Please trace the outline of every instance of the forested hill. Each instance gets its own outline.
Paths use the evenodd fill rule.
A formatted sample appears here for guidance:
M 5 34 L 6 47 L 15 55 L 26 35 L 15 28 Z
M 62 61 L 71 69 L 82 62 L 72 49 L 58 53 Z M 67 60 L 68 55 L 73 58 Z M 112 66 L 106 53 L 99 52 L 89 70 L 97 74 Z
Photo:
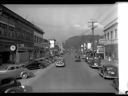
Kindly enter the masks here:
M 82 35 L 80 36 L 74 36 L 66 40 L 64 46 L 65 49 L 74 47 L 74 48 L 78 49 L 82 43 L 83 44 L 85 42 L 92 42 L 93 38 L 93 36 L 91 35 Z M 95 35 L 94 38 L 94 40 L 100 40 L 98 39 L 103 38 L 103 36 L 97 35 Z

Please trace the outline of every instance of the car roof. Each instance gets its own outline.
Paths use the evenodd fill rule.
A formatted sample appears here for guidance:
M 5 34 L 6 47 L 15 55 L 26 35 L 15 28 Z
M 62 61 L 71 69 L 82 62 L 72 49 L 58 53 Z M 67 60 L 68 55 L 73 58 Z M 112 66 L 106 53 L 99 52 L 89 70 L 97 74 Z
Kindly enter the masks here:
M 118 68 L 118 64 L 107 64 L 102 66 L 109 67 L 113 67 Z

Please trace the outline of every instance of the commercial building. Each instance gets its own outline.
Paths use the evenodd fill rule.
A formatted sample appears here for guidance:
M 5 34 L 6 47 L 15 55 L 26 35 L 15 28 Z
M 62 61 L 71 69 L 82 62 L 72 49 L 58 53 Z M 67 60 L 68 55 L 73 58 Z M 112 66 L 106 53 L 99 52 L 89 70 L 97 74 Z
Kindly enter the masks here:
M 34 30 L 34 54 L 33 52 L 34 56 L 33 58 L 35 59 L 43 57 L 45 53 L 44 54 L 44 50 L 43 41 L 44 43 L 43 34 L 44 34 L 43 30 L 42 30 L 35 25 L 36 30 Z
M 112 57 L 114 59 L 118 59 L 118 38 L 117 34 L 118 22 L 117 23 L 118 18 L 113 19 L 111 22 L 109 22 L 104 28 L 104 39 L 102 39 L 101 38 L 100 43 L 104 44 L 105 48 L 105 53 L 106 57 Z
M 44 32 L 41 33 L 40 31 L 39 28 L 35 27 L 35 25 L 34 25 L 20 16 L 15 13 L 2 5 L 0 5 L 0 64 L 17 63 L 17 64 L 21 63 L 26 62 L 33 58 L 34 56 L 33 51 L 34 53 L 34 33 L 39 35 L 38 33 L 40 32 L 40 34 L 44 34 Z M 43 39 L 38 39 L 37 42 L 41 42 L 42 40 Z

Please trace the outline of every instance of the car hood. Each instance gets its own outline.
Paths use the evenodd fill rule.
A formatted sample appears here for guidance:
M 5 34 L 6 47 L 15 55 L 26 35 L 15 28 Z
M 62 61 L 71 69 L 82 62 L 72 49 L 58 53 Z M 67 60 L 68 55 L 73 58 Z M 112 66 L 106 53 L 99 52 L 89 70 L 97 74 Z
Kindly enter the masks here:
M 0 70 L 0 74 L 3 73 L 7 72 L 7 70 Z

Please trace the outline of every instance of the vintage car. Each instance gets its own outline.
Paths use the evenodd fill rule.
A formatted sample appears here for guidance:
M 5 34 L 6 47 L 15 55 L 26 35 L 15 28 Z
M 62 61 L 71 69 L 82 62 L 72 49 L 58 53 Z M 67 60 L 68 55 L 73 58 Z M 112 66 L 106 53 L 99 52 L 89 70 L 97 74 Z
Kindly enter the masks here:
M 34 73 L 26 68 L 20 67 L 22 66 L 15 65 L 11 65 L 6 68 L 0 70 L 0 76 L 1 80 L 3 78 L 9 78 L 7 77 L 14 78 L 18 78 L 27 79 L 29 77 L 33 77 L 34 75 Z
M 65 67 L 65 60 L 63 59 L 59 59 L 61 60 L 57 60 L 55 63 L 56 67 Z
M 75 62 L 81 62 L 81 58 L 80 55 L 76 55 L 75 58 Z
M 91 68 L 100 68 L 101 66 L 101 61 L 98 57 L 94 57 L 94 60 L 91 61 L 89 65 Z
M 111 79 L 118 78 L 118 68 L 117 64 L 113 65 L 111 64 L 107 64 L 109 65 L 104 65 L 101 67 L 100 67 L 99 71 L 99 75 L 106 79 Z
M 26 87 L 26 86 L 21 85 L 21 83 L 14 78 L 5 78 L 1 79 L 0 77 L 0 93 L 26 93 L 27 92 Z
M 44 63 L 43 65 L 43 62 L 40 60 L 34 60 L 32 61 L 22 67 L 29 69 L 29 70 L 33 70 L 42 69 L 46 67 Z

